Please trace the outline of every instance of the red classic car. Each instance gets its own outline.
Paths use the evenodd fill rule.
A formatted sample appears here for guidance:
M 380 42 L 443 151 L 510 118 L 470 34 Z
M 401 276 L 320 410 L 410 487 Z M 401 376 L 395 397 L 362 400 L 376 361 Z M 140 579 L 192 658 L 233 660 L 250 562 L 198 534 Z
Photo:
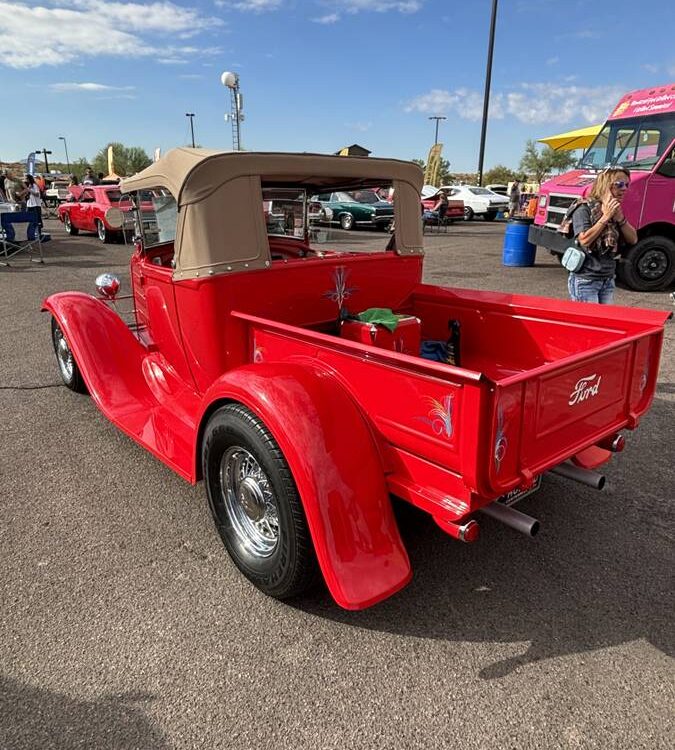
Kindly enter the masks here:
M 82 188 L 77 197 L 73 196 L 64 203 L 60 204 L 58 210 L 58 218 L 63 222 L 67 232 L 72 235 L 77 235 L 80 230 L 84 231 L 95 232 L 101 241 L 105 243 L 121 238 L 124 232 L 133 230 L 133 222 L 132 205 L 129 197 L 121 193 L 119 186 L 115 185 L 105 185 L 95 186 L 87 185 Z
M 666 312 L 562 301 L 548 298 L 441 287 L 423 283 L 423 240 L 419 206 L 422 171 L 415 164 L 392 160 L 314 155 L 211 151 L 181 147 L 122 183 L 122 192 L 151 191 L 155 227 L 144 221 L 130 263 L 135 320 L 125 323 L 114 303 L 120 281 L 108 273 L 96 280 L 102 299 L 78 292 L 55 293 L 42 303 L 52 320 L 52 339 L 62 379 L 72 391 L 87 392 L 112 422 L 189 482 L 203 480 L 215 525 L 234 564 L 253 584 L 272 597 L 287 598 L 303 592 L 321 574 L 337 604 L 350 609 L 365 608 L 395 593 L 411 579 L 411 567 L 392 507 L 393 495 L 429 513 L 447 535 L 467 543 L 477 540 L 483 513 L 532 537 L 539 522 L 512 505 L 537 487 L 548 470 L 599 489 L 606 480 L 596 469 L 624 447 L 623 428 L 634 429 L 654 399 Z M 265 191 L 305 190 L 304 207 L 307 195 L 364 189 L 389 183 L 395 190 L 395 228 L 378 252 L 351 242 L 347 248 L 320 244 L 331 233 L 321 231 L 313 243 L 306 214 L 268 229 L 261 205 Z

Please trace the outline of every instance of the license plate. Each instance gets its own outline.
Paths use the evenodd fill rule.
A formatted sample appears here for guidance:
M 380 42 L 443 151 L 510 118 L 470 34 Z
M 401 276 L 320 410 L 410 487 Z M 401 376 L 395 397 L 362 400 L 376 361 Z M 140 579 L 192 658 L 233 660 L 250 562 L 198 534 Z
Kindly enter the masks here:
M 541 482 L 541 476 L 538 476 L 532 486 L 523 490 L 517 489 L 513 490 L 498 498 L 497 502 L 506 506 L 510 506 L 518 502 L 527 496 L 535 492 L 540 488 Z

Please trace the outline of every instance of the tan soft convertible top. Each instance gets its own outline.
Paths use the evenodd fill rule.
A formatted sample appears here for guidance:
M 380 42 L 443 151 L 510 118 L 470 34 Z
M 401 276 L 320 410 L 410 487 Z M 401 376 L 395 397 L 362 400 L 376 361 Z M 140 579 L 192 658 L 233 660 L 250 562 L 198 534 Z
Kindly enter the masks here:
M 419 194 L 423 177 L 421 168 L 410 162 L 362 157 L 347 157 L 312 154 L 225 152 L 202 149 L 176 148 L 138 174 L 123 180 L 120 187 L 124 193 L 161 187 L 167 189 L 175 198 L 179 208 L 175 244 L 175 278 L 182 279 L 269 266 L 271 259 L 262 205 L 262 186 L 305 186 L 310 193 L 393 185 L 395 192 L 396 249 L 398 253 L 422 253 L 422 241 Z

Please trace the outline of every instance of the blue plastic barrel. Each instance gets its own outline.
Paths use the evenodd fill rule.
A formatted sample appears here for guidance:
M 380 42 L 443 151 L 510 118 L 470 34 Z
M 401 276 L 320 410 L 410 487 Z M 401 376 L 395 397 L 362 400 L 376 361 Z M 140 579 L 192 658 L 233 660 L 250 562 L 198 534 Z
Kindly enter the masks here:
M 529 226 L 534 222 L 531 218 L 527 217 L 510 219 L 507 223 L 504 239 L 503 250 L 503 265 L 525 267 L 534 265 L 536 252 L 536 246 L 528 241 Z

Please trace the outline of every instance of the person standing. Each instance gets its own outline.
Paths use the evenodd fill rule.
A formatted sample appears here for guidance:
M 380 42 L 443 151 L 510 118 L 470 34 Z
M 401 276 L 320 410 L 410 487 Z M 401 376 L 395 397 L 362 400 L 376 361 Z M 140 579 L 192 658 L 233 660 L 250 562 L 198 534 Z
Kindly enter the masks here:
M 35 239 L 35 230 L 41 233 L 42 223 L 40 190 L 32 175 L 26 175 L 24 182 L 24 188 L 17 193 L 17 197 L 26 203 L 26 212 L 31 215 L 31 221 L 28 228 L 28 239 L 31 240 Z
M 637 232 L 624 216 L 621 204 L 630 185 L 630 173 L 625 168 L 609 168 L 598 175 L 587 200 L 579 203 L 572 213 L 573 234 L 586 256 L 581 270 L 569 273 L 568 290 L 572 301 L 612 304 L 615 286 L 616 260 L 623 246 L 637 243 Z
M 84 176 L 82 180 L 82 185 L 98 185 L 98 178 L 94 174 L 92 168 L 87 168 Z
M 509 217 L 512 218 L 519 211 L 521 194 L 520 184 L 519 180 L 514 180 L 514 181 L 509 192 Z
M 15 191 L 15 184 L 13 179 L 11 175 L 5 170 L 3 180 L 3 188 L 5 195 L 7 201 L 11 203 L 17 202 Z

